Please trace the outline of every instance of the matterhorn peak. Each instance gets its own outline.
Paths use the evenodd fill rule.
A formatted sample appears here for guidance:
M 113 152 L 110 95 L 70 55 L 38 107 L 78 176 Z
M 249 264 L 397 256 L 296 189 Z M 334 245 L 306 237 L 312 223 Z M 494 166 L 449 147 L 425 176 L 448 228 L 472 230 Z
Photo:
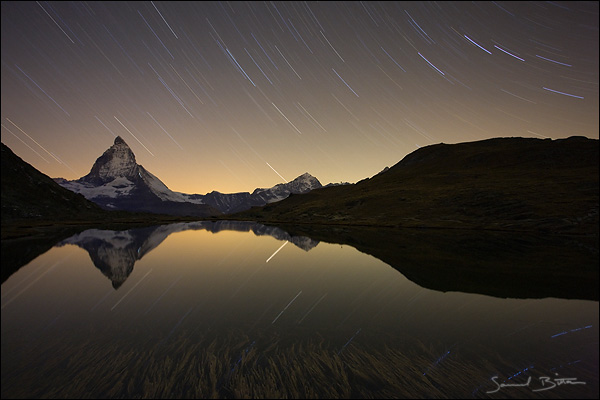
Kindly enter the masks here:
M 123 145 L 127 146 L 126 142 L 119 136 L 117 136 L 114 141 L 114 145 Z
M 110 182 L 117 178 L 127 178 L 130 180 L 136 176 L 139 172 L 134 153 L 120 136 L 117 136 L 114 141 L 114 144 L 99 157 L 94 164 L 89 174 L 81 178 L 81 181 L 97 184 L 102 184 Z

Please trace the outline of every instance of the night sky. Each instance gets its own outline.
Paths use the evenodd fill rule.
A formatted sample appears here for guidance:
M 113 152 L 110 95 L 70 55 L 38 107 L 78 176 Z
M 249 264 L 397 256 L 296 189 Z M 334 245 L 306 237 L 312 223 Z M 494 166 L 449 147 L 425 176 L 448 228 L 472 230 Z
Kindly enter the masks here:
M 598 2 L 156 2 L 2 2 L 1 141 L 26 161 L 48 176 L 76 179 L 88 174 L 94 161 L 121 135 L 142 165 L 174 191 L 204 194 L 213 190 L 228 193 L 270 187 L 309 172 L 323 182 L 355 182 L 375 174 L 422 146 L 512 136 L 558 139 L 576 135 L 599 138 L 598 48 Z

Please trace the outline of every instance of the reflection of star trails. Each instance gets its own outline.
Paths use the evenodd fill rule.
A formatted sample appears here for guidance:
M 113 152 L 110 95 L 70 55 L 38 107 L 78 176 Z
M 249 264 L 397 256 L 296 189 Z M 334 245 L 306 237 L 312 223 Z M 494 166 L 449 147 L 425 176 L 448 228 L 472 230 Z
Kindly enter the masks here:
M 148 308 L 144 314 L 145 315 L 163 298 L 166 294 L 182 277 L 181 275 L 177 280 L 176 280 L 163 292 L 161 296 L 156 299 L 152 305 Z
M 286 306 L 273 321 L 272 324 L 276 322 L 276 321 L 283 313 L 295 300 L 302 292 L 301 290 Z
M 152 269 L 151 269 L 132 287 L 112 308 L 111 307 L 111 311 L 132 291 L 147 277 L 150 272 L 152 272 Z
M 327 295 L 327 293 L 325 293 L 309 310 L 297 323 L 298 324 L 300 324 L 306 317 Z
M 90 311 L 90 312 L 97 308 L 110 294 L 114 293 L 114 288 L 112 288 L 94 305 Z
M 1 306 L 1 309 L 5 308 L 5 307 L 13 301 L 20 295 L 28 289 L 46 274 L 54 269 L 57 265 L 61 263 L 63 261 L 58 261 L 53 265 L 41 274 L 25 287 L 16 294 L 9 300 Z
M 340 350 L 337 354 L 339 355 L 352 341 L 357 335 L 361 330 L 361 328 L 359 328 L 356 332 L 347 342 Z
M 256 326 L 262 319 L 265 315 L 273 306 L 273 304 L 271 304 L 262 314 L 256 321 L 252 327 L 250 328 L 248 332 L 252 332 Z
M 449 350 L 448 350 L 436 360 L 436 362 L 427 369 L 423 374 L 423 376 L 426 376 L 432 368 L 434 368 L 442 361 L 451 353 L 451 349 L 456 346 L 456 345 L 458 342 L 452 345 Z M 518 374 L 516 374 L 511 377 L 507 379 L 511 379 Z
M 587 326 L 586 326 L 574 329 L 571 329 L 570 332 L 574 332 L 579 331 L 584 329 L 588 329 L 592 327 L 594 325 L 589 325 Z M 550 338 L 552 338 L 560 336 L 569 333 L 569 331 L 565 331 L 561 332 L 551 336 Z
M 183 321 L 190 313 L 193 309 L 193 307 L 192 307 L 183 315 L 177 323 L 172 329 L 167 337 L 167 338 L 171 336 L 171 334 L 180 326 Z
M 287 239 L 284 244 L 271 255 L 266 261 L 268 263 L 270 259 L 274 257 L 276 253 L 277 254 L 288 242 Z

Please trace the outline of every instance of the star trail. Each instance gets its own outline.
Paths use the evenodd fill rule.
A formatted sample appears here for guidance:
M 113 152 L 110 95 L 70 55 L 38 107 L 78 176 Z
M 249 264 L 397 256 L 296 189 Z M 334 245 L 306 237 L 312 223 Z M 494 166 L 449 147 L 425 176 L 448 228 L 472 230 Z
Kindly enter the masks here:
M 2 141 L 27 162 L 49 176 L 76 179 L 87 174 L 96 158 L 120 135 L 134 151 L 137 161 L 174 191 L 203 194 L 215 190 L 226 193 L 269 187 L 308 172 L 323 182 L 355 182 L 375 174 L 420 147 L 442 142 L 455 143 L 507 136 L 561 138 L 577 135 L 598 139 L 598 2 L 161 2 L 2 2 L 1 95 Z

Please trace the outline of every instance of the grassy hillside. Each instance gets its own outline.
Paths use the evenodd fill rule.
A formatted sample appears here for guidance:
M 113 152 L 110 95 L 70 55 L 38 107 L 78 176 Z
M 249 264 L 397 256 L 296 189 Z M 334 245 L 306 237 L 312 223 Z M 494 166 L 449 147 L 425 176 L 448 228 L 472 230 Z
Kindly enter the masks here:
M 373 226 L 487 229 L 517 231 L 539 231 L 584 234 L 598 234 L 599 174 L 598 141 L 581 137 L 557 140 L 517 138 L 499 138 L 469 143 L 432 145 L 415 151 L 386 171 L 352 185 L 323 188 L 301 195 L 293 195 L 282 201 L 233 215 L 228 218 L 278 223 L 363 225 Z

